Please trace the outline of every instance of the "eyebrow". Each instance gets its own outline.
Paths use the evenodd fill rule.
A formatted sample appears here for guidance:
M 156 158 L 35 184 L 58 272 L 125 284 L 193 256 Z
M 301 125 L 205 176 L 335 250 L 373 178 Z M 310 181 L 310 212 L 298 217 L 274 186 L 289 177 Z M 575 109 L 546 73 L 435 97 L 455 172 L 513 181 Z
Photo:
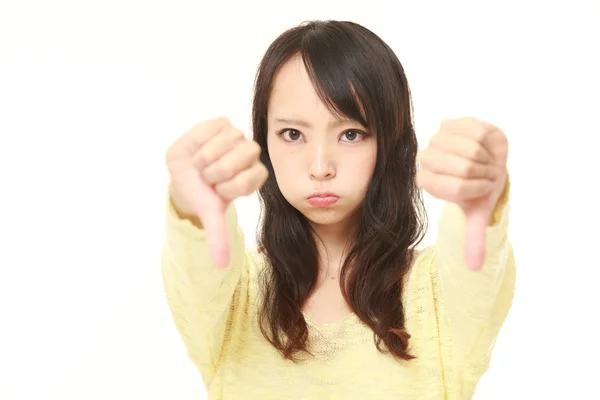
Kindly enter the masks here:
M 305 121 L 297 119 L 277 118 L 273 119 L 277 123 L 300 126 L 309 129 L 313 128 L 311 124 Z M 347 119 L 337 119 L 331 121 L 328 126 L 330 128 L 334 128 L 347 123 L 358 123 L 354 121 Z

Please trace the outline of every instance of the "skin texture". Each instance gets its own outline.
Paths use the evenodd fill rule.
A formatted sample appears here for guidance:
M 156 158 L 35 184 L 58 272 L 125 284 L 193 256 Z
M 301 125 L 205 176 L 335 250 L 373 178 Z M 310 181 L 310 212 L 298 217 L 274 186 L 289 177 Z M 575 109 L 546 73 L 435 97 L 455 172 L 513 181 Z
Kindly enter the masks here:
M 466 263 L 471 270 L 481 270 L 485 259 L 485 232 L 487 227 L 494 222 L 492 218 L 496 204 L 504 190 L 507 179 L 507 171 L 508 141 L 506 135 L 499 128 L 486 122 L 470 117 L 443 121 L 439 130 L 432 138 L 429 144 L 417 157 L 422 167 L 417 176 L 419 186 L 437 198 L 455 203 L 463 210 L 467 221 L 466 238 Z
M 377 149 L 375 137 L 360 122 L 337 119 L 319 98 L 300 58 L 296 57 L 288 61 L 277 74 L 269 107 L 268 147 L 278 185 L 285 198 L 309 220 L 319 240 L 320 261 L 326 274 L 335 275 L 352 232 L 376 161 Z M 224 117 L 201 122 L 173 143 L 167 152 L 166 161 L 171 177 L 171 198 L 179 213 L 207 230 L 216 267 L 226 267 L 229 261 L 229 247 L 224 217 L 227 205 L 238 197 L 250 194 L 262 186 L 267 177 L 267 170 L 260 161 L 260 147 L 254 142 L 249 140 Z M 456 203 L 464 211 L 467 221 L 466 258 L 468 267 L 476 271 L 482 267 L 485 257 L 485 230 L 492 222 L 493 210 L 507 182 L 508 138 L 498 127 L 472 117 L 444 121 L 425 149 L 417 156 L 421 167 L 417 177 L 419 186 L 441 200 Z M 330 207 L 316 208 L 307 201 L 307 197 L 316 192 L 334 192 L 340 199 Z
M 294 57 L 281 67 L 275 78 L 268 113 L 268 148 L 277 183 L 285 199 L 308 219 L 320 240 L 323 259 L 339 263 L 348 235 L 353 229 L 375 165 L 377 150 L 376 139 L 365 127 L 355 121 L 336 118 L 318 96 L 300 57 Z M 307 197 L 316 192 L 331 192 L 339 196 L 339 200 L 330 206 L 322 208 L 315 207 L 307 201 Z
M 216 268 L 225 268 L 230 262 L 230 253 L 225 216 L 227 205 L 238 197 L 248 195 L 262 186 L 269 174 L 259 159 L 260 147 L 255 142 L 246 140 L 242 132 L 232 126 L 227 118 L 222 117 L 200 122 L 179 138 L 171 145 L 166 154 L 166 163 L 171 177 L 170 188 L 170 197 L 175 208 L 181 217 L 189 219 L 197 226 L 206 230 L 212 257 Z

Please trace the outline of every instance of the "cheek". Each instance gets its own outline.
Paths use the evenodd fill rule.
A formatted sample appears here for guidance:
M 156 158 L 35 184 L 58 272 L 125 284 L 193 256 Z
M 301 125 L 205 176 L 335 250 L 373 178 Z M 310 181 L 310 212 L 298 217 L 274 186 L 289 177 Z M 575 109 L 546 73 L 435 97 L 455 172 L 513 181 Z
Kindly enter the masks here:
M 359 186 L 362 192 L 364 192 L 370 181 L 376 164 L 376 154 L 375 150 L 371 150 L 358 155 L 353 161 L 351 169 L 348 175 L 355 185 Z
M 285 164 L 282 150 L 279 145 L 279 144 L 275 142 L 271 139 L 269 139 L 267 145 L 268 143 L 268 147 L 269 157 L 274 170 L 276 176 L 280 174 L 285 166 Z
M 289 191 L 288 186 L 294 186 L 290 183 L 294 182 L 294 173 L 293 168 L 295 164 L 290 162 L 289 156 L 289 152 L 282 148 L 279 143 L 268 142 L 269 155 L 273 169 L 275 178 L 280 189 L 286 198 Z
M 275 176 L 277 178 L 278 184 L 285 184 L 290 178 L 292 173 L 291 169 L 292 165 L 289 161 L 286 163 L 284 158 L 280 158 L 276 156 L 272 156 L 271 159 L 272 164 Z

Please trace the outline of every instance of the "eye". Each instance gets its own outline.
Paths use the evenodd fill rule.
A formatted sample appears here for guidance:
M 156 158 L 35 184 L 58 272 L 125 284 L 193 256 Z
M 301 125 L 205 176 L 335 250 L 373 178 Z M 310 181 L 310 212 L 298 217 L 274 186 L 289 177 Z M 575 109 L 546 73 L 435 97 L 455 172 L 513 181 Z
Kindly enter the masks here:
M 294 142 L 299 140 L 302 136 L 302 135 L 298 130 L 292 129 L 285 129 L 281 131 L 280 131 L 279 135 L 282 136 L 285 141 L 290 142 Z
M 358 130 L 347 130 L 343 132 L 342 137 L 346 139 L 345 142 L 360 142 L 366 135 L 365 133 Z

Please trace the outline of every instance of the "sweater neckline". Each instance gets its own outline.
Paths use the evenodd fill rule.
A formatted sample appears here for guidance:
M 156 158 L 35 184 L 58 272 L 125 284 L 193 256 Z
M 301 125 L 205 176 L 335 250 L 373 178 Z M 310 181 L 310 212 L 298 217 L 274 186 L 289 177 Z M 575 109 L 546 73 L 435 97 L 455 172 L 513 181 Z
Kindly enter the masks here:
M 339 329 L 340 327 L 347 326 L 355 325 L 360 321 L 354 312 L 352 312 L 337 320 L 331 322 L 323 323 L 319 323 L 315 321 L 309 316 L 303 312 L 304 319 L 309 326 L 316 328 L 319 330 L 326 330 Z

